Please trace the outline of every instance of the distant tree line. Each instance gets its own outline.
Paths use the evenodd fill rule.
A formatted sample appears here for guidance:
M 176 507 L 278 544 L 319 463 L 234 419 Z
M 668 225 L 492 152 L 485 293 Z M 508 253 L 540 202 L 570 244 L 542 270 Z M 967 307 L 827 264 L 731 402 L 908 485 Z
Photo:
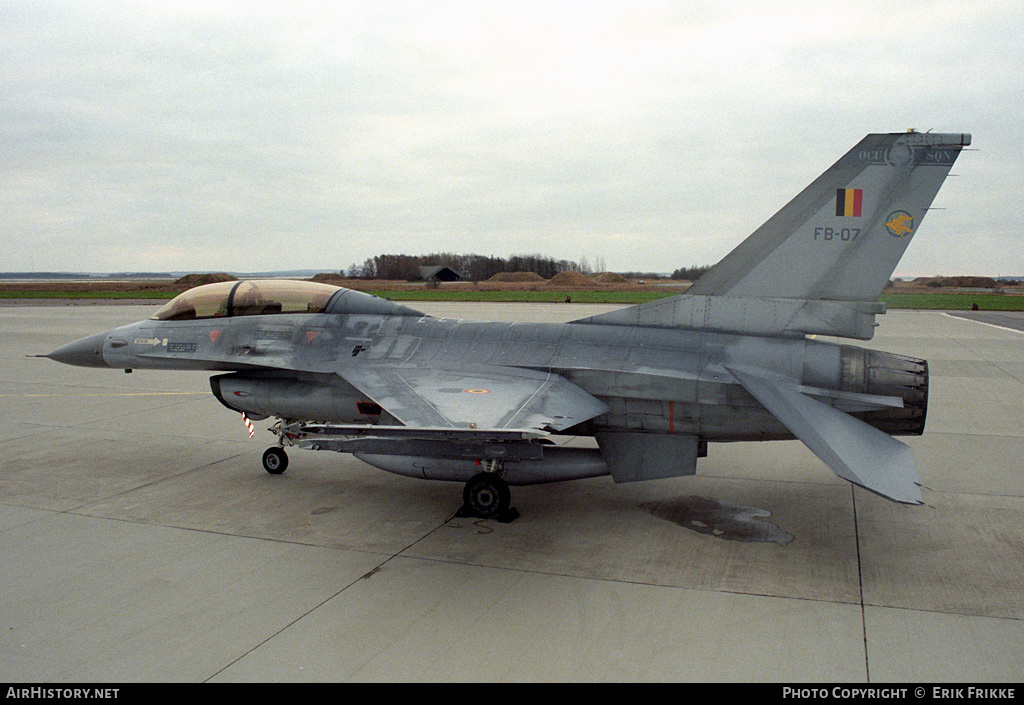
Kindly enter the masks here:
M 500 273 L 511 272 L 533 272 L 545 278 L 550 278 L 563 271 L 575 271 L 588 274 L 592 272 L 584 257 L 581 262 L 556 259 L 538 254 L 522 255 L 513 255 L 508 258 L 470 254 L 435 253 L 417 256 L 386 254 L 368 258 L 360 265 L 354 263 L 343 273 L 351 278 L 390 280 L 416 280 L 420 278 L 419 266 L 446 266 L 460 274 L 465 280 L 482 281 Z
M 415 281 L 421 278 L 419 268 L 423 266 L 446 266 L 457 272 L 464 279 L 475 281 L 484 281 L 500 273 L 533 272 L 546 279 L 566 271 L 580 272 L 588 275 L 605 271 L 605 261 L 603 257 L 598 257 L 593 268 L 583 256 L 579 262 L 551 257 L 539 254 L 526 254 L 503 257 L 452 253 L 448 252 L 417 255 L 385 254 L 366 259 L 362 264 L 354 263 L 341 273 L 350 278 Z M 710 269 L 710 265 L 679 268 L 672 272 L 670 278 L 676 280 L 695 280 Z M 663 278 L 664 274 L 636 272 L 626 272 L 626 278 L 649 279 Z
M 625 272 L 619 272 L 617 273 L 628 279 L 647 280 L 647 279 L 656 280 L 665 278 L 666 274 L 654 272 L 630 271 Z
M 712 268 L 709 264 L 704 266 L 694 266 L 681 268 L 674 270 L 670 276 L 671 279 L 676 280 L 683 280 L 694 281 Z
M 62 272 L 0 272 L 0 279 L 8 279 L 12 278 L 25 279 L 52 279 L 83 278 L 98 276 L 84 273 Z

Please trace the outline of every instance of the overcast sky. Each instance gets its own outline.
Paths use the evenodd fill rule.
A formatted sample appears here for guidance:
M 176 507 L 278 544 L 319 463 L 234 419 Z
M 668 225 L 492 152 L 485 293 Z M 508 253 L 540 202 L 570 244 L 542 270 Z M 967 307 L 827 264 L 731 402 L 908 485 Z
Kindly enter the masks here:
M 820 2 L 479 2 L 137 2 L 0 0 L 0 270 L 55 271 L 342 269 L 378 254 L 449 252 L 503 255 L 534 253 L 605 264 L 612 271 L 661 271 L 716 262 L 867 133 L 913 129 L 973 133 L 975 151 L 964 151 L 934 205 L 896 274 L 1024 274 L 1024 1 Z

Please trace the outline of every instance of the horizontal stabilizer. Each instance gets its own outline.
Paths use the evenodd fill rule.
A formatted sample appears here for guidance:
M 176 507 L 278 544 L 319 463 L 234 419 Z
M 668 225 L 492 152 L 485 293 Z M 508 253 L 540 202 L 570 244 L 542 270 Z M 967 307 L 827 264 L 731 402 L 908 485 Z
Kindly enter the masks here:
M 852 416 L 802 394 L 796 386 L 727 367 L 746 390 L 840 477 L 894 501 L 910 504 L 923 504 L 912 451 L 910 447 Z

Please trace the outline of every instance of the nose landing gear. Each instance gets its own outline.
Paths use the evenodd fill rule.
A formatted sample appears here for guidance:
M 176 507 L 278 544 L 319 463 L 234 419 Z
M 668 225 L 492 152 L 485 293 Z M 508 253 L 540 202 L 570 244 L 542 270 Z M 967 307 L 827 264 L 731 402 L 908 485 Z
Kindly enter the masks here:
M 262 463 L 264 468 L 268 473 L 276 475 L 284 473 L 288 466 L 288 457 L 282 447 L 273 446 L 267 449 L 262 456 Z
M 268 430 L 278 438 L 278 445 L 266 449 L 262 457 L 263 468 L 270 474 L 277 475 L 284 473 L 290 463 L 283 446 L 294 446 L 296 440 L 303 436 L 297 429 L 298 424 L 290 423 L 279 417 L 275 423 Z

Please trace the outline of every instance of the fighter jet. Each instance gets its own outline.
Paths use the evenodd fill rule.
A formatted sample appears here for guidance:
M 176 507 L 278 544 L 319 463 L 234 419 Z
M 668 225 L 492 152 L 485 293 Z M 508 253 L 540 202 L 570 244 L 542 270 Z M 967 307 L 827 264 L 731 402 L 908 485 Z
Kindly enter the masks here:
M 270 418 L 276 443 L 263 454 L 264 470 L 277 475 L 288 466 L 287 447 L 348 453 L 383 470 L 415 478 L 464 482 L 462 512 L 485 518 L 509 517 L 512 486 L 610 475 L 618 483 L 691 475 L 711 443 L 799 439 L 838 476 L 891 500 L 908 504 L 923 503 L 912 450 L 893 436 L 922 434 L 927 411 L 928 362 L 818 337 L 870 340 L 885 305 L 877 300 L 970 135 L 922 133 L 869 134 L 681 295 L 560 324 L 484 322 L 440 318 L 358 291 L 311 282 L 275 280 L 226 282 L 196 287 L 171 300 L 148 319 L 70 343 L 44 356 L 71 365 L 133 369 L 217 371 L 210 381 L 213 395 L 246 421 Z M 556 436 L 593 436 L 597 448 L 555 444 Z

